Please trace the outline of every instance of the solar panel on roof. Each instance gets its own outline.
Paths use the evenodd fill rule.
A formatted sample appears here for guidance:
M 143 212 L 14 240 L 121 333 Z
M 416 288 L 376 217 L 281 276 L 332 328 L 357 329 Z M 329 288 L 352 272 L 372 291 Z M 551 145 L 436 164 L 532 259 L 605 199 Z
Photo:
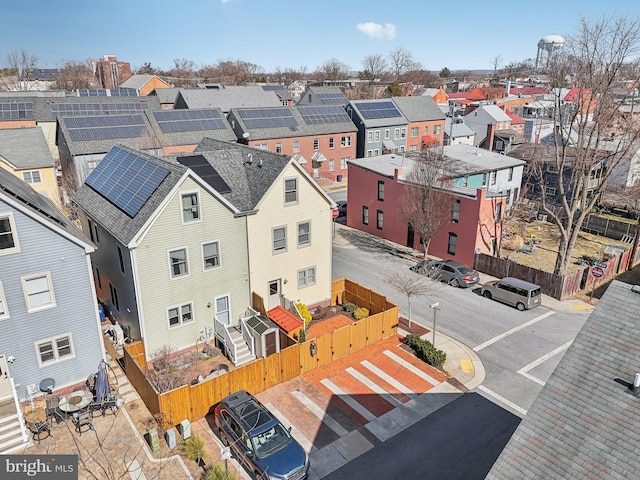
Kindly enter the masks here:
M 153 112 L 154 116 L 160 127 L 162 133 L 168 133 L 225 129 L 228 125 L 218 110 L 212 109 L 194 110 L 183 109 L 179 110 L 166 110 Z
M 192 156 L 177 157 L 177 161 L 183 165 L 189 168 L 218 192 L 222 194 L 229 193 L 232 191 L 230 187 L 203 155 L 190 155 Z
M 306 123 L 309 125 L 351 122 L 351 119 L 342 106 L 336 105 L 324 105 L 320 106 L 301 106 L 297 108 Z
M 298 126 L 298 122 L 293 115 L 292 111 L 288 108 L 266 108 L 264 109 L 249 109 L 239 110 L 238 113 L 244 122 L 247 128 L 264 128 L 289 127 Z
M 147 102 L 131 102 L 114 103 L 51 103 L 51 112 L 54 117 L 61 116 L 85 116 L 108 115 L 121 114 L 138 113 L 149 108 Z
M 265 85 L 261 87 L 264 89 L 262 90 L 269 91 L 275 91 L 282 90 L 286 89 L 283 86 L 279 85 Z
M 105 89 L 78 89 L 77 92 L 79 97 L 93 97 L 102 96 L 106 97 L 107 95 L 107 90 Z
M 372 119 L 387 118 L 400 117 L 402 116 L 393 102 L 389 101 L 383 101 L 385 102 L 355 103 L 362 116 L 366 119 Z
M 120 88 L 116 89 L 111 89 L 110 93 L 112 97 L 116 96 L 125 97 L 129 97 L 133 96 L 134 97 L 138 96 L 138 91 L 134 88 Z
M 0 104 L 0 120 L 17 120 L 26 119 L 30 120 L 35 119 L 35 116 L 32 102 L 4 102 Z
M 80 117 L 64 118 L 61 120 L 67 127 L 70 139 L 74 141 L 80 141 L 101 140 L 123 138 L 135 138 L 144 136 L 148 134 L 148 130 L 142 115 L 137 114 L 134 115 L 100 116 L 88 117 Z
M 316 95 L 319 101 L 324 105 L 346 105 L 348 102 L 348 100 L 344 94 L 340 93 L 318 93 Z
M 114 146 L 99 163 L 85 181 L 86 184 L 129 216 L 133 218 L 156 190 L 169 173 L 169 169 L 135 153 Z

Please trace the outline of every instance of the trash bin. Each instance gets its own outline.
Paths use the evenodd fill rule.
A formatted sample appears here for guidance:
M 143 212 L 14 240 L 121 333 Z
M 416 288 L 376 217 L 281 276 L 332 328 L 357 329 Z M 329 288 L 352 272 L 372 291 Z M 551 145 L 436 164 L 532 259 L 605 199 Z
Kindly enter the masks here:
M 157 429 L 153 429 L 149 430 L 145 436 L 145 438 L 150 447 L 152 452 L 156 453 L 160 450 L 159 439 Z
M 165 440 L 167 444 L 169 449 L 172 450 L 176 447 L 176 437 L 174 429 L 170 429 L 165 432 Z
M 343 176 L 341 175 L 337 175 L 337 182 L 342 182 Z
M 187 439 L 191 437 L 191 429 L 189 420 L 185 419 L 186 420 L 181 421 L 179 425 L 178 424 L 178 429 L 183 439 Z

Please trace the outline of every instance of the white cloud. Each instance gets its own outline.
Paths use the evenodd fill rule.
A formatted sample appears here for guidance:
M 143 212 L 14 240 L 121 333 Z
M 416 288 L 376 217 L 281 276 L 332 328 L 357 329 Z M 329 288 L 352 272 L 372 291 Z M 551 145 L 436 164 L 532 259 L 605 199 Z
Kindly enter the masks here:
M 396 34 L 396 26 L 392 24 L 387 23 L 383 25 L 371 22 L 357 24 L 357 29 L 361 32 L 370 37 L 376 39 L 391 39 L 395 38 Z

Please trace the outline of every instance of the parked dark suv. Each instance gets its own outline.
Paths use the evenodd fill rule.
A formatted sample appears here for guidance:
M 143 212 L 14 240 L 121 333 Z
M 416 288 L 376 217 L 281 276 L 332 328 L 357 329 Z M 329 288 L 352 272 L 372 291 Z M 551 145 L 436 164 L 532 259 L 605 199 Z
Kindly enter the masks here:
M 223 443 L 228 446 L 239 460 L 254 477 L 261 480 L 273 479 L 294 480 L 306 479 L 309 471 L 309 463 L 308 456 L 300 445 L 290 434 L 290 429 L 286 429 L 270 411 L 248 392 L 241 390 L 224 398 L 214 409 L 217 433 Z

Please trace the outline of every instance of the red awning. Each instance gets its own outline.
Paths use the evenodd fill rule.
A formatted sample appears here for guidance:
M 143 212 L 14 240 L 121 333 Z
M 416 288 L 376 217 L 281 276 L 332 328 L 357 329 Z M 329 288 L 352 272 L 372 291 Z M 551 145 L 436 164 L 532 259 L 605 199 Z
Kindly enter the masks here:
M 430 146 L 438 143 L 437 139 L 434 137 L 430 135 L 423 135 L 422 138 L 422 143 L 425 145 Z

